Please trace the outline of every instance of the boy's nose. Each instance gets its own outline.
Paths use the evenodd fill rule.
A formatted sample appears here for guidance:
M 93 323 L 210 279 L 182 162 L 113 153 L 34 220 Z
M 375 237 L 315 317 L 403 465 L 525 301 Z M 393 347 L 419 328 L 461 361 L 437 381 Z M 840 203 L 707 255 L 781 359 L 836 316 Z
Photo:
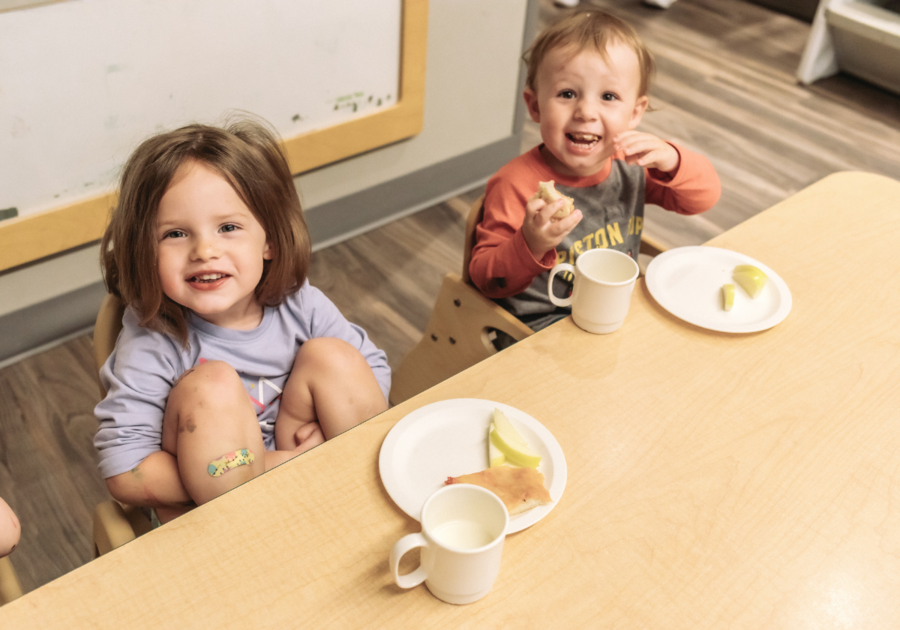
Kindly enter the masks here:
M 598 119 L 597 108 L 592 102 L 587 99 L 580 99 L 575 110 L 575 115 L 579 120 L 592 121 Z

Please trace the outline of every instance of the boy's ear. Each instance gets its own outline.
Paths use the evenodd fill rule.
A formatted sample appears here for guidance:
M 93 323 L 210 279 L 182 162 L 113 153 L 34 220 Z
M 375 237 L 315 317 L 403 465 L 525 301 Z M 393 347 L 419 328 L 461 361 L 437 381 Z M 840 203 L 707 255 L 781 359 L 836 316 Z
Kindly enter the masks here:
M 263 260 L 272 260 L 274 256 L 273 257 L 272 249 L 269 242 L 267 240 L 263 253 Z
M 537 94 L 530 88 L 526 88 L 523 95 L 530 117 L 536 123 L 540 123 L 540 114 Z
M 629 129 L 635 129 L 639 124 L 642 118 L 643 113 L 645 112 L 649 104 L 649 100 L 647 96 L 642 96 L 637 99 L 629 125 Z

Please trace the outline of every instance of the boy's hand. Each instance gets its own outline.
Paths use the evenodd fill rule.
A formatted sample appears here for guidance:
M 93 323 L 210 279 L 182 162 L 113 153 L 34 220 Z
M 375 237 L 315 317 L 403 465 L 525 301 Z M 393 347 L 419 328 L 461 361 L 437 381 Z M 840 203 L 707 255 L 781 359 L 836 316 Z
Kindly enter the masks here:
M 580 210 L 574 210 L 569 216 L 559 220 L 552 220 L 551 217 L 564 206 L 566 200 L 560 199 L 549 205 L 541 199 L 531 199 L 526 206 L 526 214 L 523 226 L 523 234 L 529 249 L 536 260 L 541 260 L 548 250 L 554 249 L 563 239 L 580 221 L 582 217 Z
M 620 134 L 615 138 L 616 148 L 624 152 L 626 163 L 639 165 L 645 168 L 654 168 L 666 173 L 670 173 L 678 169 L 680 162 L 680 157 L 677 151 L 669 144 L 652 134 L 634 131 L 627 131 Z

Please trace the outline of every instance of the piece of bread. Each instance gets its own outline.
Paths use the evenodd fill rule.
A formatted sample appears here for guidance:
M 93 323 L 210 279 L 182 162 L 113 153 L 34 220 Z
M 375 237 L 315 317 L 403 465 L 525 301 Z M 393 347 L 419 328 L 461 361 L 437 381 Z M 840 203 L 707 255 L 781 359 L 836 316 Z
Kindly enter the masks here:
M 537 192 L 532 196 L 531 200 L 538 198 L 542 199 L 545 203 L 550 204 L 560 199 L 566 200 L 565 205 L 551 217 L 554 220 L 560 220 L 570 215 L 574 210 L 574 202 L 573 198 L 563 195 L 555 189 L 555 181 L 551 180 L 547 182 L 539 182 L 539 187 Z
M 445 485 L 450 485 L 456 483 L 468 483 L 483 487 L 493 492 L 502 500 L 511 516 L 524 512 L 538 506 L 553 503 L 549 493 L 544 486 L 544 475 L 533 468 L 513 467 L 504 465 L 475 473 L 447 478 Z

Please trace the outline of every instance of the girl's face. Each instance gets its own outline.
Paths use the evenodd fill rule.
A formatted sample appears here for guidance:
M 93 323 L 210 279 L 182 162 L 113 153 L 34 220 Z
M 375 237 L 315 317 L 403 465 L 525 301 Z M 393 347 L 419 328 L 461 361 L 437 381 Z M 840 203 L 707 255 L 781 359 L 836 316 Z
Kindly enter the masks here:
M 191 310 L 203 319 L 221 327 L 242 330 L 254 329 L 261 322 L 263 309 L 257 302 L 254 292 L 262 277 L 264 260 L 272 259 L 272 255 L 263 227 L 233 189 L 227 180 L 202 162 L 188 160 L 179 168 L 159 204 L 156 228 L 158 243 L 158 271 L 163 291 L 173 301 Z
M 607 60 L 594 50 L 578 51 L 571 47 L 558 48 L 549 52 L 537 70 L 535 90 L 526 89 L 524 96 L 531 118 L 539 124 L 544 147 L 543 155 L 553 169 L 565 176 L 586 177 L 599 172 L 616 151 L 615 139 L 618 134 L 636 128 L 648 103 L 647 96 L 639 96 L 641 72 L 637 55 L 630 47 L 613 41 L 607 48 Z

